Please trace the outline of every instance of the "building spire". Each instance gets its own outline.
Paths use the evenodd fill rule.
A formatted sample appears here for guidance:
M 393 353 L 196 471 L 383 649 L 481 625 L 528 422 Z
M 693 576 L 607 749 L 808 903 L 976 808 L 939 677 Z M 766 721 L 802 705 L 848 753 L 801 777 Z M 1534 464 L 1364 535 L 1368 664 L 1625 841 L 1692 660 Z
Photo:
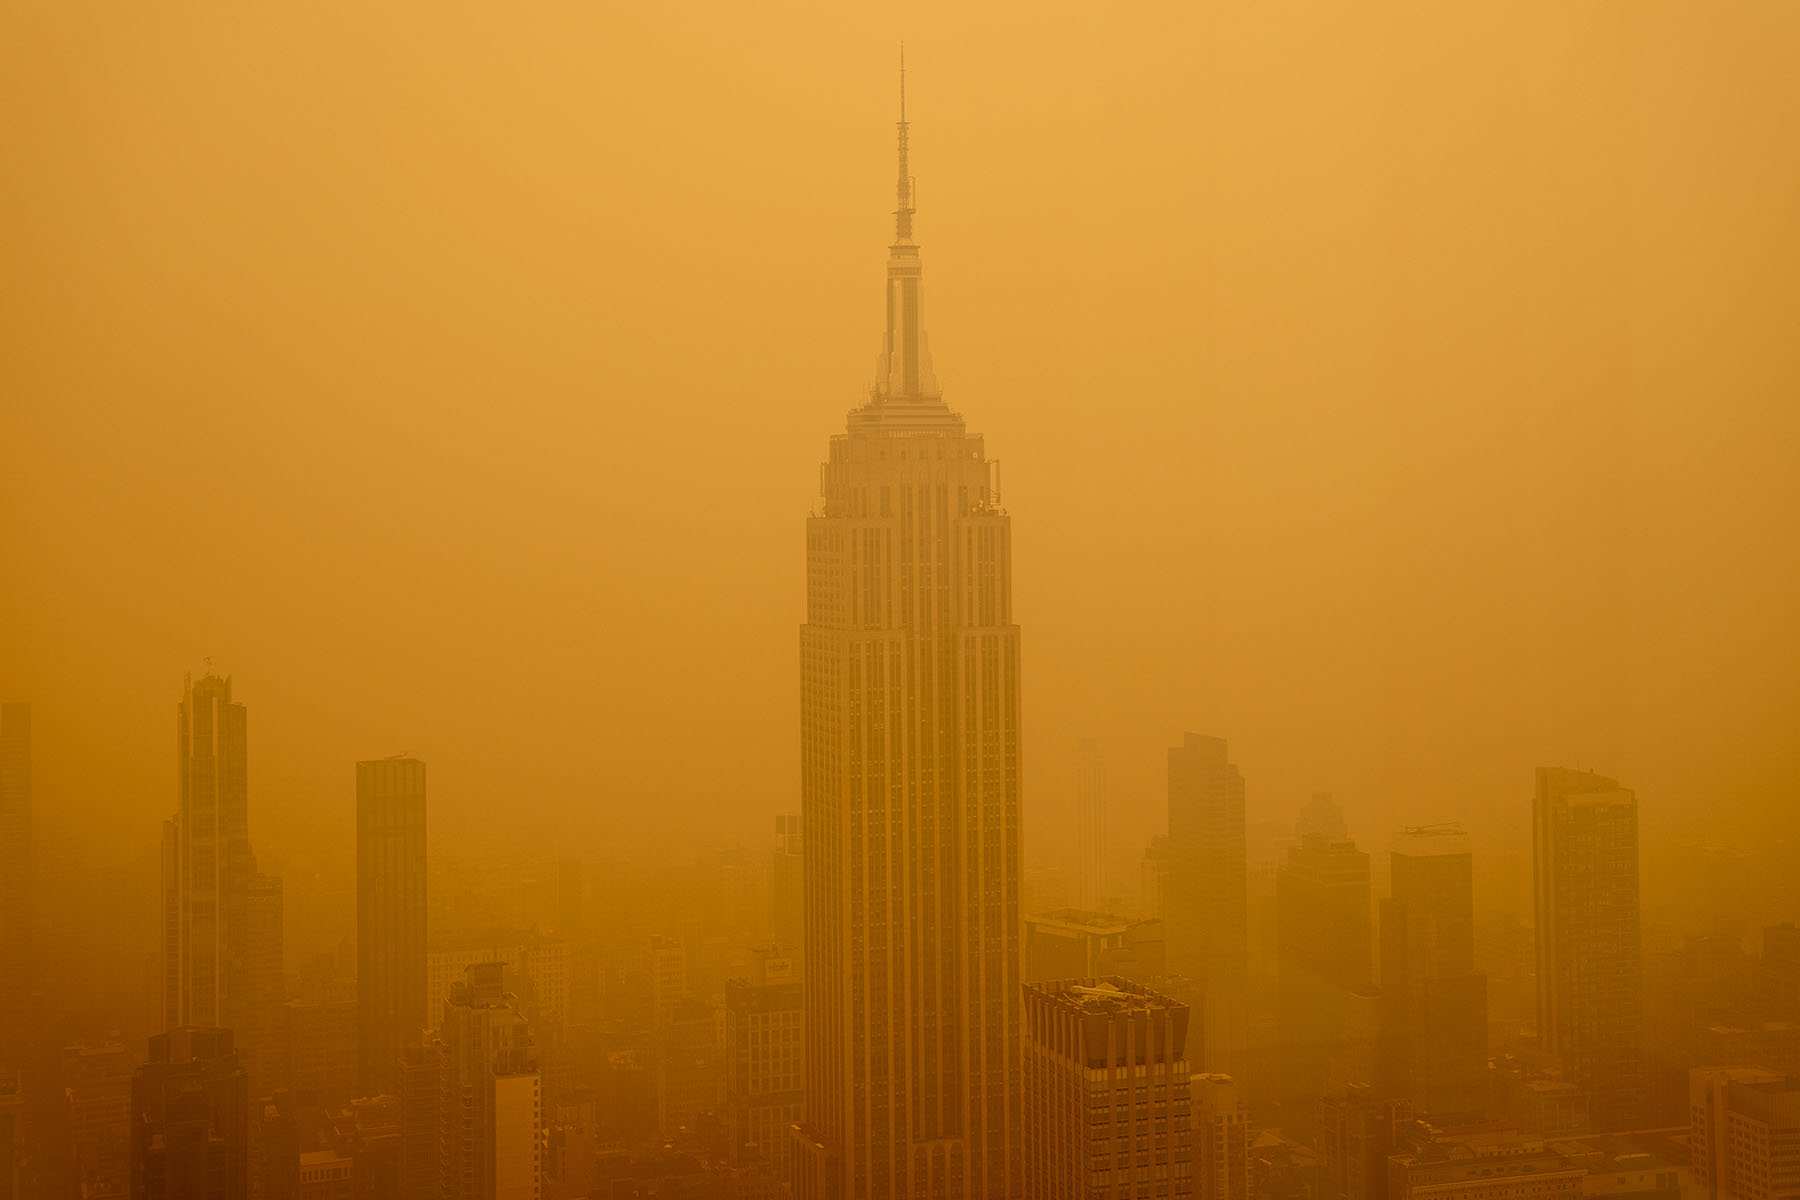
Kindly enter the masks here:
M 880 401 L 926 402 L 941 407 L 942 403 L 922 328 L 922 286 L 919 247 L 913 238 L 914 189 L 909 160 L 909 128 L 905 107 L 905 65 L 902 45 L 900 72 L 900 118 L 898 122 L 898 170 L 895 239 L 889 247 L 886 296 L 886 327 L 873 395 Z
M 900 116 L 897 124 L 898 136 L 898 168 L 896 224 L 896 243 L 908 243 L 912 240 L 913 188 L 909 166 L 908 125 L 905 108 L 905 69 L 904 46 L 902 42 L 900 53 Z

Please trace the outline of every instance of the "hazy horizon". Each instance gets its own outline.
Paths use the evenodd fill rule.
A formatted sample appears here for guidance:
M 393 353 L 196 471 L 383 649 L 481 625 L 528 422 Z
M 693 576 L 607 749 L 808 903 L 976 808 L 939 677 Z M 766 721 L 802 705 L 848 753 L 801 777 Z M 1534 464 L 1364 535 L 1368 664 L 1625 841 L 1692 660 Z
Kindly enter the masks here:
M 1459 6 L 1399 3 L 1126 14 L 1065 5 L 1025 23 L 934 5 L 719 14 L 703 25 L 658 12 L 194 8 L 178 14 L 21 5 L 1 16 L 0 148 L 15 169 L 0 234 L 0 384 L 9 398 L 0 454 L 0 691 L 34 704 L 38 825 L 110 862 L 140 858 L 174 801 L 170 728 L 183 674 L 210 658 L 249 709 L 251 841 L 280 854 L 348 844 L 354 761 L 407 750 L 431 763 L 435 847 L 756 838 L 798 804 L 796 630 L 803 618 L 803 527 L 827 444 L 871 379 L 891 195 L 895 47 L 905 37 L 931 343 L 947 398 L 1002 462 L 1024 643 L 1026 840 L 1034 862 L 1064 856 L 1077 739 L 1096 737 L 1112 773 L 1112 830 L 1131 854 L 1162 824 L 1163 753 L 1187 728 L 1229 738 L 1256 819 L 1287 820 L 1313 790 L 1331 790 L 1366 843 L 1401 825 L 1453 819 L 1524 857 L 1533 766 L 1592 766 L 1638 791 L 1648 838 L 1706 831 L 1746 848 L 1795 836 L 1800 586 L 1795 557 L 1800 169 L 1789 149 L 1800 107 L 1793 5 Z

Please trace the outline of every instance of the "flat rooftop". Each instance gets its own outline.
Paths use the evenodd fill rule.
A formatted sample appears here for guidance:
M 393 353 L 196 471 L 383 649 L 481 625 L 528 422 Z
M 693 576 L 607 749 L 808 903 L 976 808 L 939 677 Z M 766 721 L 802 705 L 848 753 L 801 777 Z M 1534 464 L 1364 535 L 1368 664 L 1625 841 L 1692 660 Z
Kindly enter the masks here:
M 1088 1015 L 1117 1015 L 1126 1013 L 1179 1010 L 1189 1008 L 1186 1004 L 1140 984 L 1118 977 L 1090 980 L 1067 980 L 1026 984 L 1027 1003 L 1035 993 L 1062 1010 Z

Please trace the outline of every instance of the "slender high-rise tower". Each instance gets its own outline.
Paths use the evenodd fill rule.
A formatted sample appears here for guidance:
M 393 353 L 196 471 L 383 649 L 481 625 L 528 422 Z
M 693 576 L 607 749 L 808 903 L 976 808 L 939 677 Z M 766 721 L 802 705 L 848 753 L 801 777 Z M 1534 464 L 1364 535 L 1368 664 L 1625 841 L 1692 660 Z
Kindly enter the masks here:
M 1390 1079 L 1422 1118 L 1479 1114 L 1487 1107 L 1487 978 L 1475 970 L 1472 859 L 1466 835 L 1450 825 L 1408 829 L 1394 839 L 1390 861 L 1393 894 L 1381 902 L 1380 943 L 1381 983 L 1390 1029 Z
M 26 702 L 7 702 L 0 706 L 0 1067 L 13 1066 L 11 1041 L 20 1024 L 20 1011 L 29 993 L 31 905 L 31 806 L 32 802 L 31 709 Z
M 399 756 L 356 764 L 357 850 L 358 1055 L 360 1084 L 366 1094 L 399 1093 L 401 1056 L 408 1043 L 417 1040 L 432 1018 L 427 1009 L 426 882 L 426 767 L 420 760 Z
M 1079 880 L 1077 903 L 1083 910 L 1096 911 L 1101 907 L 1105 893 L 1106 839 L 1105 835 L 1106 777 L 1105 760 L 1093 739 L 1083 739 L 1078 748 L 1076 765 Z
M 1314 1128 L 1315 1108 L 1355 1026 L 1353 996 L 1367 996 L 1370 987 L 1372 934 L 1369 855 L 1348 842 L 1332 842 L 1319 835 L 1308 835 L 1289 855 L 1277 876 L 1279 942 L 1277 1015 L 1281 1039 L 1281 1125 L 1292 1136 L 1308 1136 Z
M 1242 1081 L 1248 1069 L 1248 878 L 1244 780 L 1223 739 L 1187 732 L 1181 745 L 1168 750 L 1168 863 L 1163 915 L 1168 933 L 1168 969 L 1194 981 L 1200 993 L 1202 1047 L 1197 1059 L 1206 1072 L 1236 1075 Z
M 903 89 L 895 239 L 888 252 L 885 340 L 870 395 L 831 441 L 820 508 L 807 524 L 807 622 L 801 632 L 807 1123 L 796 1146 L 795 1193 L 804 1200 L 874 1197 L 1006 1198 L 1021 1194 L 1020 1077 L 1020 642 L 1011 607 L 1010 528 L 982 442 L 940 396 L 925 343 Z
M 1636 1127 L 1641 1112 L 1642 1066 L 1642 958 L 1639 901 L 1638 816 L 1635 794 L 1610 778 L 1570 769 L 1538 768 L 1533 811 L 1538 1033 L 1542 1047 L 1562 1058 L 1567 1078 L 1579 1087 L 1595 1131 L 1612 1132 Z
M 188 679 L 177 711 L 179 808 L 164 830 L 163 897 L 164 1027 L 203 1026 L 245 1031 L 250 890 L 255 870 L 247 833 L 246 707 L 231 700 L 231 680 L 210 674 L 199 680 Z

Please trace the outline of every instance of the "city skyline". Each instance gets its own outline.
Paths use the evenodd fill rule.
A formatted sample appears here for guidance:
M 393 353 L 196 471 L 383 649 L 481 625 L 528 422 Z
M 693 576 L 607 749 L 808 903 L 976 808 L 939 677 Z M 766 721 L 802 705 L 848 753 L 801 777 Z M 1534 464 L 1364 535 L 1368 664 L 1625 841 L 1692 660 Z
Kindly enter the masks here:
M 1410 12 L 1406 42 L 1376 25 L 1310 13 L 1317 40 L 1244 9 L 1176 20 L 1167 39 L 972 28 L 929 5 L 910 20 L 917 118 L 934 124 L 932 206 L 939 287 L 932 293 L 957 393 L 984 397 L 983 428 L 1006 431 L 1006 490 L 1043 515 L 1014 547 L 1039 642 L 1033 675 L 1029 838 L 1050 837 L 1075 783 L 1047 769 L 1084 735 L 1108 751 L 1118 844 L 1134 846 L 1160 823 L 1158 754 L 1188 728 L 1224 735 L 1262 782 L 1251 804 L 1331 789 L 1373 827 L 1488 814 L 1527 829 L 1519 773 L 1535 762 L 1595 767 L 1634 781 L 1665 826 L 1703 835 L 1716 820 L 1750 842 L 1800 833 L 1773 802 L 1798 782 L 1777 746 L 1800 699 L 1778 669 L 1799 654 L 1782 517 L 1794 507 L 1786 397 L 1800 374 L 1762 315 L 1779 300 L 1793 235 L 1779 200 L 1789 91 L 1761 4 L 1645 24 L 1622 12 L 1567 26 L 1541 5 L 1480 28 L 1446 12 Z M 598 803 L 612 780 L 656 801 L 620 807 L 619 825 L 650 841 L 695 822 L 759 835 L 798 792 L 797 765 L 781 742 L 798 718 L 782 678 L 802 556 L 785 518 L 817 492 L 810 446 L 869 377 L 867 251 L 892 163 L 867 132 L 891 121 L 892 22 L 848 15 L 819 30 L 725 26 L 750 49 L 725 56 L 712 44 L 656 83 L 672 42 L 595 80 L 573 15 L 556 42 L 511 58 L 468 25 L 442 35 L 504 84 L 472 110 L 397 32 L 298 42 L 272 17 L 247 23 L 239 65 L 215 80 L 197 46 L 148 22 L 137 34 L 188 70 L 97 45 L 73 74 L 56 53 L 8 75 L 17 120 L 60 113 L 52 141 L 21 140 L 20 174 L 36 199 L 4 236 L 38 315 L 6 321 L 8 378 L 34 414 L 4 441 L 20 504 L 54 519 L 7 525 L 0 664 L 7 692 L 59 716 L 39 733 L 44 833 L 82 834 L 109 863 L 128 858 L 122 818 L 161 808 L 166 723 L 154 717 L 171 679 L 209 653 L 243 688 L 271 695 L 256 765 L 283 846 L 325 841 L 311 813 L 350 822 L 340 764 L 409 749 L 441 770 L 444 846 L 480 844 L 479 817 L 523 782 L 522 830 L 543 838 Z M 211 514 L 245 553 L 207 590 L 188 589 L 183 564 L 204 560 L 205 521 L 153 522 L 152 497 Z M 667 496 L 665 470 L 605 446 L 677 444 L 730 504 Z M 382 123 L 306 102 L 320 77 L 371 83 Z M 240 137 L 192 88 L 215 85 L 234 111 L 262 113 L 283 138 Z M 549 703 L 478 721 L 492 689 L 522 680 Z M 138 118 L 211 171 L 133 153 Z M 679 754 L 688 712 L 732 751 L 717 759 Z M 1542 589 L 1527 580 L 1615 571 L 1621 591 Z M 673 717 L 665 670 L 715 682 Z M 231 248 L 254 253 L 262 303 L 245 303 Z M 87 44 L 68 18 L 17 31 Z M 530 737 L 554 751 L 521 766 L 501 748 Z M 752 132 L 729 131 L 718 115 L 750 97 Z M 1337 101 L 1302 111 L 1296 71 Z M 341 672 L 363 672 L 359 696 L 336 704 Z M 1534 82 L 1531 104 L 1514 105 L 1515 63 Z M 239 322 L 241 354 L 203 332 Z M 49 290 L 60 263 L 92 286 Z M 1096 634 L 1106 612 L 1132 613 L 1128 629 Z M 734 579 L 733 605 L 715 609 L 716 580 Z
M 1800 1185 L 1800 905 L 1787 874 L 1800 828 L 1800 565 L 1789 535 L 1800 510 L 1800 341 L 1781 336 L 1800 260 L 1800 166 L 1776 153 L 1800 118 L 1800 26 L 1769 0 L 1706 16 L 1657 5 L 1579 13 L 1539 0 L 1495 13 L 1389 0 L 1368 18 L 1227 2 L 1157 20 L 1069 8 L 990 26 L 924 5 L 925 54 L 898 53 L 898 114 L 870 109 L 872 13 L 719 15 L 696 32 L 655 11 L 406 14 L 391 28 L 252 12 L 174 30 L 139 14 L 0 20 L 31 51 L 0 84 L 0 144 L 18 151 L 21 218 L 0 245 L 22 286 L 0 296 L 0 392 L 26 400 L 0 424 L 0 650 L 0 1196 L 8 1200 L 1148 1200 L 1795 1200 Z M 600 73 L 580 51 L 604 30 L 624 53 Z M 921 175 L 931 199 L 931 305 L 920 246 Z

